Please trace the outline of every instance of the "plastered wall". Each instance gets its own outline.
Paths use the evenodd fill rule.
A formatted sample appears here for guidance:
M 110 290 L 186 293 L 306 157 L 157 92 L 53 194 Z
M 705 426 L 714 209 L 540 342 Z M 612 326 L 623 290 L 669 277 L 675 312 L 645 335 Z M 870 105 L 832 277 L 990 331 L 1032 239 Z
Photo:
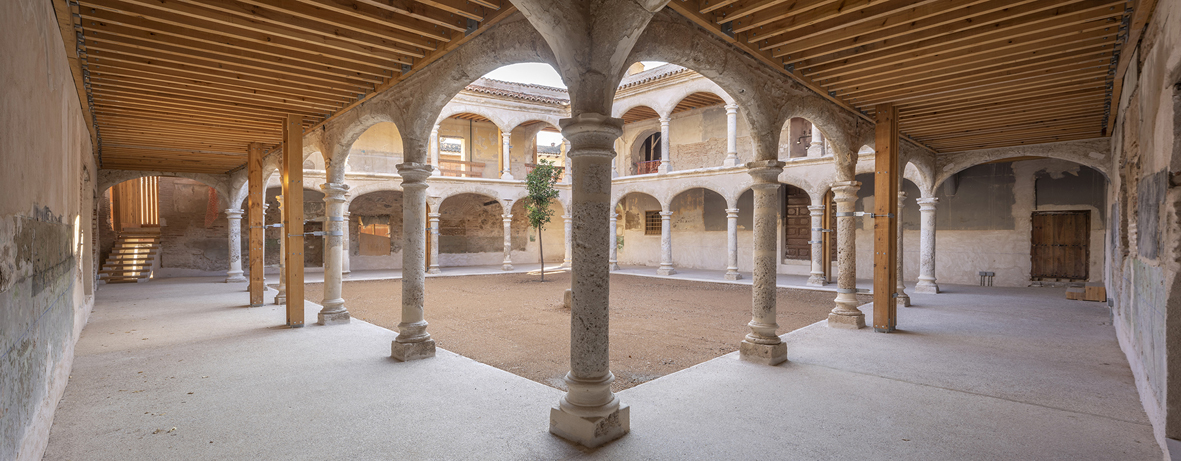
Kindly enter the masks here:
M 0 185 L 5 200 L 0 201 L 0 459 L 40 460 L 46 444 L 54 410 L 68 380 L 74 347 L 93 304 L 94 280 L 94 210 L 97 178 L 90 137 L 64 51 L 63 42 L 51 2 L 36 0 L 0 1 L 0 87 L 4 93 L 0 111 Z

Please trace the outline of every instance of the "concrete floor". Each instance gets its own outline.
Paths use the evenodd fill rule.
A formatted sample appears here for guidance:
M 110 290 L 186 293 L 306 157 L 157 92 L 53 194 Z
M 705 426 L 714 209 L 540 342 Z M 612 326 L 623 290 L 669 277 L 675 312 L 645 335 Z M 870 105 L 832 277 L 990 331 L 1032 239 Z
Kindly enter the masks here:
M 359 321 L 333 328 L 313 325 L 318 306 L 307 303 L 308 327 L 294 331 L 281 326 L 284 311 L 280 307 L 244 308 L 244 284 L 217 283 L 211 277 L 104 286 L 77 348 L 72 377 L 56 414 L 45 459 L 753 459 L 1161 459 L 1103 304 L 1064 300 L 1061 289 L 946 287 L 947 294 L 913 296 L 916 307 L 899 309 L 900 332 L 893 334 L 828 329 L 821 323 L 785 335 L 790 361 L 776 368 L 749 364 L 730 354 L 621 392 L 619 397 L 632 408 L 632 434 L 595 452 L 586 452 L 548 434 L 548 412 L 562 392 L 442 350 L 435 359 L 400 364 L 388 358 L 393 332 Z

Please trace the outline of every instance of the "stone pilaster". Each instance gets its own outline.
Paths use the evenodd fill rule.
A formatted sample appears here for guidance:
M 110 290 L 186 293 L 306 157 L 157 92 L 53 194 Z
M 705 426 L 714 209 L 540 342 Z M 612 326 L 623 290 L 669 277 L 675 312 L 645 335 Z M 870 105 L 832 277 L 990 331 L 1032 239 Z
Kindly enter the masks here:
M 439 224 L 441 213 L 428 213 L 430 227 L 429 231 L 432 235 L 430 247 L 430 267 L 428 271 L 429 274 L 437 274 L 441 273 L 439 258 Z
M 618 239 L 617 230 L 617 225 L 618 214 L 613 212 L 610 214 L 609 233 L 609 270 L 612 271 L 619 270 L 620 268 L 617 261 Z
M 826 208 L 824 205 L 814 205 L 808 207 L 810 213 L 811 231 L 810 247 L 811 259 L 811 266 L 809 278 L 807 284 L 813 286 L 823 286 L 827 285 L 827 280 L 824 272 L 823 223 L 823 219 Z
M 672 253 L 671 230 L 671 218 L 674 212 L 668 211 L 660 211 L 661 221 L 661 262 L 657 272 L 658 275 L 672 275 L 677 273 L 673 266 Z
M 241 219 L 243 215 L 243 210 L 239 209 L 227 209 L 225 212 L 227 216 L 228 224 L 228 256 L 229 258 L 226 283 L 241 282 L 247 282 L 242 266 L 241 235 Z
M 776 365 L 786 360 L 786 346 L 777 335 L 776 311 L 777 267 L 778 192 L 779 187 L 778 178 L 783 169 L 784 163 L 776 160 L 765 160 L 747 163 L 748 168 L 753 180 L 754 207 L 752 301 L 752 319 L 749 324 L 751 331 L 740 345 L 740 359 L 770 365 Z
M 562 216 L 564 224 L 564 259 L 561 267 L 572 267 L 573 247 L 572 214 L 568 209 L 567 213 Z
M 727 214 L 727 271 L 723 277 L 727 280 L 739 280 L 743 277 L 738 271 L 738 254 L 737 231 L 737 222 L 739 209 L 735 208 L 729 208 L 725 210 Z
M 428 325 L 424 318 L 425 252 L 425 235 L 423 230 L 426 226 L 426 178 L 430 176 L 432 169 L 429 165 L 408 162 L 396 165 L 402 180 L 403 198 L 403 233 L 402 302 L 402 319 L 398 326 L 399 334 L 392 344 L 392 357 L 400 361 L 406 361 L 434 357 L 436 348 L 434 341 L 426 330 Z
M 440 162 L 439 158 L 440 146 L 438 133 L 440 128 L 437 124 L 432 127 L 429 143 L 429 151 L 431 164 L 434 168 L 432 171 L 432 176 L 436 176 L 441 175 Z
M 348 204 L 346 203 L 345 207 L 346 211 L 342 214 L 344 219 L 342 228 L 343 230 L 343 234 L 341 240 L 342 269 L 341 271 L 343 276 L 347 276 L 351 271 L 350 267 L 351 255 L 351 242 L 350 238 L 351 228 L 351 213 L 347 212 Z
M 817 126 L 813 123 L 811 130 L 811 135 L 810 144 L 807 153 L 807 157 L 821 157 L 826 153 L 825 144 L 823 135 Z
M 502 133 L 502 170 L 500 179 L 510 180 L 514 179 L 511 173 L 510 158 L 511 146 L 510 141 L 511 137 L 511 133 Z
M 318 323 L 322 325 L 347 324 L 350 320 L 350 315 L 344 306 L 342 295 L 343 258 L 344 208 L 349 187 L 345 184 L 333 183 L 324 183 L 320 187 L 324 193 L 325 209 L 324 241 L 323 256 L 324 277 L 322 309 L 318 315 Z
M 502 270 L 507 271 L 513 270 L 513 267 L 511 257 L 512 248 L 511 241 L 511 232 L 512 214 L 502 214 L 503 226 L 503 248 L 504 256 L 502 264 Z
M 896 290 L 897 296 L 896 301 L 897 305 L 904 307 L 911 307 L 911 302 L 909 295 L 905 292 L 904 273 L 904 252 L 903 247 L 904 243 L 903 228 L 903 213 L 906 195 L 905 191 L 898 191 L 897 220 L 897 261 Z
M 727 119 L 727 152 L 723 165 L 728 167 L 733 166 L 738 166 L 739 162 L 737 154 L 737 113 L 738 105 L 734 104 L 728 104 L 724 106 L 726 111 Z
M 550 432 L 588 446 L 597 446 L 626 434 L 630 429 L 629 407 L 620 405 L 619 398 L 609 389 L 614 377 L 609 368 L 609 304 L 608 229 L 603 225 L 612 213 L 610 161 L 615 155 L 612 144 L 622 133 L 623 120 L 598 114 L 584 113 L 560 122 L 564 134 L 573 144 L 570 154 L 574 167 L 571 207 L 578 254 L 573 257 L 571 319 L 571 370 L 565 377 L 568 391 L 551 411 Z
M 286 302 L 286 246 L 286 238 L 282 237 L 285 235 L 286 229 L 283 224 L 283 219 L 280 218 L 279 228 L 281 232 L 279 240 L 280 244 L 279 261 L 279 282 L 277 288 L 277 293 L 273 302 L 277 305 L 284 305 Z M 284 212 L 283 198 L 281 193 L 276 199 L 278 203 L 279 216 L 282 217 Z
M 856 181 L 834 182 L 833 189 L 837 206 L 837 290 L 838 294 L 835 300 L 835 306 L 828 318 L 828 327 L 856 329 L 865 327 L 864 314 L 857 308 L 856 289 L 856 267 L 855 234 L 856 219 L 853 214 L 858 191 L 861 183 Z
M 936 282 L 935 269 L 936 234 L 936 208 L 939 198 L 920 198 L 916 200 L 920 207 L 920 271 L 914 291 L 918 293 L 935 294 L 939 292 L 939 288 Z
M 661 134 L 661 161 L 658 168 L 658 173 L 663 174 L 670 172 L 670 155 L 669 128 L 670 119 L 667 117 L 662 117 L 659 119 Z

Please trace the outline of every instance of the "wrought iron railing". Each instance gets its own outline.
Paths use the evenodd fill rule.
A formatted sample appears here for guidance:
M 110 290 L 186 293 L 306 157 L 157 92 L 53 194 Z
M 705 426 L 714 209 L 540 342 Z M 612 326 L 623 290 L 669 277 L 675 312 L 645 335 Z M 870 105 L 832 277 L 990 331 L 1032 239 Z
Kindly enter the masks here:
M 657 173 L 661 162 L 661 160 L 655 160 L 651 161 L 637 162 L 636 165 L 636 175 L 646 174 Z

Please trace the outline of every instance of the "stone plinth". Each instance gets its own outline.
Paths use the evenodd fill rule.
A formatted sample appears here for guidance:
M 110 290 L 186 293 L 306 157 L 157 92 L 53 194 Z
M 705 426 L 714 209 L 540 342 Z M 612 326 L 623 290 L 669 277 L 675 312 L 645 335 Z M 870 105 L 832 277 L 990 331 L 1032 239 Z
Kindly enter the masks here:
M 559 406 L 551 407 L 550 432 L 571 442 L 590 448 L 596 448 L 626 435 L 630 430 L 630 407 L 626 405 L 620 405 L 619 409 L 607 416 L 595 417 L 580 417 L 564 412 Z

